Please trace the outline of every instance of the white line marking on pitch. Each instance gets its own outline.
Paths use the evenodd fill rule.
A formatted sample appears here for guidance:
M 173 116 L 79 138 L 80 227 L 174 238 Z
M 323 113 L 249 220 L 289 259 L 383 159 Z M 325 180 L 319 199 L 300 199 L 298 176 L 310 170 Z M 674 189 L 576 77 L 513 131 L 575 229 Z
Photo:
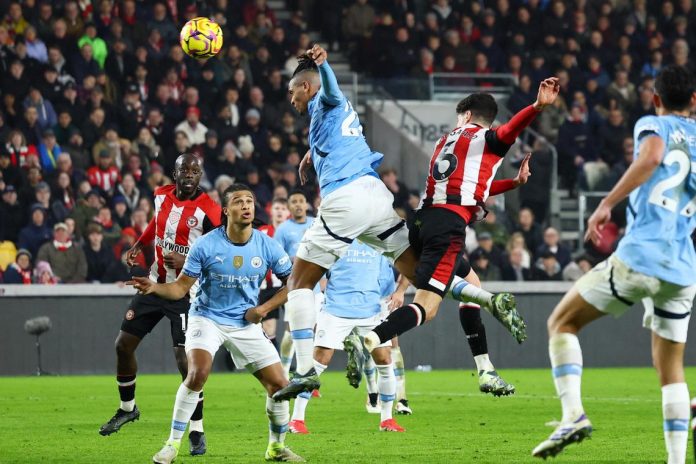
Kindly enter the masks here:
M 640 402 L 657 403 L 662 401 L 658 398 L 646 398 L 642 397 L 638 398 L 630 397 L 598 397 L 589 396 L 583 397 L 583 401 L 611 402 L 622 403 Z M 443 396 L 466 397 L 481 397 L 485 395 L 482 393 L 446 392 L 411 392 L 407 392 L 408 396 Z M 558 396 L 548 395 L 528 395 L 515 393 L 515 394 L 509 396 L 516 398 L 546 400 L 558 400 Z

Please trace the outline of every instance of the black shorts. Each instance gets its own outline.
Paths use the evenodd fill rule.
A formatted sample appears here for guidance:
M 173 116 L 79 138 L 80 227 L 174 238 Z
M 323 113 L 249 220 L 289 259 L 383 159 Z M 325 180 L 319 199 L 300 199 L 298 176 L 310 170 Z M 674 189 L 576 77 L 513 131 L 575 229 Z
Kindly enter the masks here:
M 409 239 L 411 246 L 419 257 L 419 262 L 416 268 L 415 277 L 415 288 L 431 291 L 443 297 L 452 282 L 454 275 L 467 271 L 467 266 L 463 264 L 464 243 L 467 224 L 465 220 L 455 213 L 444 208 L 428 207 L 417 212 L 412 223 L 409 228 Z
M 138 294 L 132 299 L 126 312 L 121 326 L 121 330 L 142 339 L 153 329 L 165 315 L 170 321 L 172 341 L 174 347 L 183 347 L 185 343 L 185 333 L 188 322 L 189 300 L 188 295 L 177 301 L 167 300 L 155 295 L 142 295 Z
M 259 295 L 259 305 L 263 304 L 272 298 L 281 288 L 276 287 L 266 288 L 267 289 L 260 290 Z M 279 315 L 280 307 L 278 307 L 267 314 L 263 319 L 264 320 L 275 319 L 279 319 Z

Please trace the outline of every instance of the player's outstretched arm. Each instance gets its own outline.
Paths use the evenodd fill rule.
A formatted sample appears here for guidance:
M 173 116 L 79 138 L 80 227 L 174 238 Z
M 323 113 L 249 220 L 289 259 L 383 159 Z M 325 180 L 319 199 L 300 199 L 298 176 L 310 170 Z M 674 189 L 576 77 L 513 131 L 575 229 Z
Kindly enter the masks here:
M 529 167 L 529 162 L 532 155 L 527 153 L 521 163 L 517 176 L 515 178 L 492 181 L 490 189 L 489 196 L 495 196 L 516 188 L 527 183 L 529 178 L 531 175 L 531 171 Z
M 611 218 L 611 210 L 634 190 L 647 181 L 661 162 L 664 154 L 665 144 L 661 137 L 655 135 L 644 138 L 640 146 L 638 157 L 629 167 L 621 178 L 610 192 L 601 202 L 588 221 L 587 230 L 584 240 L 590 240 L 596 244 L 601 240 L 603 227 Z
M 553 77 L 543 80 L 540 84 L 536 101 L 531 105 L 524 108 L 517 113 L 506 123 L 500 126 L 496 130 L 496 135 L 501 142 L 511 145 L 526 127 L 528 127 L 535 118 L 546 106 L 553 104 L 560 91 L 560 86 L 558 78 Z
M 154 217 L 153 217 L 142 234 L 128 252 L 126 257 L 127 263 L 131 267 L 136 264 L 135 260 L 142 250 L 145 245 L 150 243 L 154 240 L 155 234 L 155 221 Z
M 307 52 L 317 65 L 319 71 L 321 82 L 321 88 L 319 92 L 320 99 L 326 104 L 334 106 L 339 105 L 343 99 L 343 95 L 340 89 L 335 75 L 327 61 L 327 51 L 318 45 L 314 45 L 314 47 Z
M 157 283 L 146 277 L 134 277 L 125 284 L 133 286 L 140 294 L 155 294 L 165 299 L 172 300 L 178 300 L 184 297 L 189 291 L 197 279 L 189 276 L 182 272 L 174 282 L 162 284 Z
M 285 284 L 267 301 L 263 304 L 249 309 L 246 312 L 244 317 L 248 321 L 255 324 L 260 322 L 267 314 L 287 302 L 288 289 L 286 283 L 288 278 L 286 277 L 280 280 Z

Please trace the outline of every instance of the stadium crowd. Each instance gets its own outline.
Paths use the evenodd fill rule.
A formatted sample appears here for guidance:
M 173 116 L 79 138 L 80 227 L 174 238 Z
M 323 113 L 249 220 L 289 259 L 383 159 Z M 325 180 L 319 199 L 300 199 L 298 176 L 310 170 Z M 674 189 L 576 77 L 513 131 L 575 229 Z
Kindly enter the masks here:
M 513 112 L 534 101 L 536 85 L 544 76 L 559 76 L 563 99 L 537 119 L 534 127 L 559 149 L 559 173 L 567 189 L 605 189 L 614 183 L 632 160 L 631 126 L 641 115 L 650 114 L 654 77 L 665 63 L 684 64 L 694 69 L 688 50 L 696 45 L 696 8 L 691 0 L 662 1 L 530 0 L 523 1 L 293 0 L 285 2 L 292 12 L 288 20 L 280 22 L 264 0 L 175 1 L 95 0 L 25 1 L 0 2 L 0 93 L 0 267 L 4 283 L 117 282 L 129 277 L 123 256 L 153 216 L 153 189 L 169 183 L 175 157 L 188 150 L 204 158 L 205 174 L 201 185 L 215 200 L 229 184 L 239 180 L 252 186 L 259 203 L 258 213 L 265 222 L 272 200 L 301 187 L 317 206 L 317 186 L 313 183 L 300 187 L 296 169 L 307 147 L 307 121 L 290 107 L 286 93 L 287 71 L 295 68 L 297 52 L 309 48 L 309 30 L 319 30 L 332 49 L 347 52 L 353 69 L 377 78 L 426 80 L 432 72 L 505 72 L 517 76 L 519 84 L 507 104 Z M 484 222 L 476 225 L 477 239 L 468 245 L 471 262 L 483 280 L 554 280 L 578 278 L 594 260 L 585 256 L 574 259 L 554 228 L 543 229 L 544 215 L 530 198 L 515 218 L 493 208 Z M 178 45 L 178 29 L 188 18 L 210 16 L 222 25 L 225 43 L 220 55 L 203 63 L 188 58 Z M 393 169 L 381 173 L 405 217 L 417 206 L 419 186 L 404 186 Z

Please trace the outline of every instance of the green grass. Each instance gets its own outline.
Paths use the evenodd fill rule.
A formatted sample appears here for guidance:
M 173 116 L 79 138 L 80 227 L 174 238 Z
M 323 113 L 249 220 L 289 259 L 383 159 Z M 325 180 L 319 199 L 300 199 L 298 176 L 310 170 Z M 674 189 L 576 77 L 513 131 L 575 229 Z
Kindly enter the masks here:
M 286 443 L 313 463 L 511 463 L 540 462 L 529 458 L 531 449 L 552 431 L 544 422 L 559 418 L 560 409 L 548 370 L 507 370 L 502 373 L 518 386 L 518 395 L 506 398 L 495 398 L 478 393 L 476 380 L 470 371 L 408 372 L 407 387 L 414 416 L 397 418 L 407 430 L 406 434 L 378 433 L 379 416 L 367 414 L 364 408 L 365 392 L 349 388 L 341 373 L 328 373 L 323 376 L 323 398 L 310 402 L 306 420 L 312 435 L 304 436 L 289 435 Z M 146 463 L 167 438 L 174 396 L 180 380 L 174 375 L 143 375 L 138 378 L 137 401 L 142 413 L 140 421 L 127 425 L 118 433 L 108 437 L 98 436 L 98 427 L 112 415 L 118 404 L 114 377 L 0 378 L 0 463 Z M 583 378 L 584 405 L 596 428 L 593 439 L 568 448 L 557 461 L 571 463 L 664 462 L 660 391 L 654 372 L 649 369 L 586 369 Z M 176 462 L 184 463 L 262 462 L 267 439 L 267 422 L 264 410 L 264 396 L 256 380 L 249 374 L 213 374 L 206 386 L 205 421 L 209 450 L 205 457 L 191 458 L 185 451 Z M 696 376 L 696 367 L 686 373 L 693 380 Z

